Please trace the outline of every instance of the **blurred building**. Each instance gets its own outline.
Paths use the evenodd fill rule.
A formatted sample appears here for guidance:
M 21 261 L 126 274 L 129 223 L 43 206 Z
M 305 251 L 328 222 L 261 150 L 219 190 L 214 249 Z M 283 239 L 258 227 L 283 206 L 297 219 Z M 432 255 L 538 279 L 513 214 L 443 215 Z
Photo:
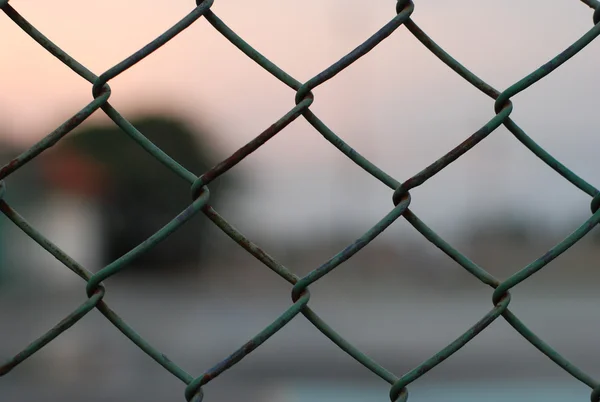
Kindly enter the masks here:
M 16 171 L 14 181 L 9 175 L 10 184 L 6 200 L 42 234 L 86 268 L 96 270 L 101 267 L 102 257 L 102 218 L 99 206 L 99 198 L 106 187 L 106 175 L 100 166 L 84 156 L 74 152 L 65 151 L 58 153 L 48 152 L 29 166 L 22 167 L 33 177 L 21 177 L 21 171 Z M 8 225 L 13 225 L 4 217 L 0 223 L 4 235 L 0 244 L 3 271 L 41 280 L 52 287 L 65 285 L 79 279 L 61 263 L 26 235 L 22 235 L 16 227 L 10 227 L 10 237 Z M 11 153 L 13 158 L 18 153 Z

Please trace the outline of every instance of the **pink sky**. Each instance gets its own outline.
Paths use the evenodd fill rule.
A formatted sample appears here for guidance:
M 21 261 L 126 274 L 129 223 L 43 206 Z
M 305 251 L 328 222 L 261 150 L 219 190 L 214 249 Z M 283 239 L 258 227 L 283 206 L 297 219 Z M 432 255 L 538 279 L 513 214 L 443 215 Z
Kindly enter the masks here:
M 311 109 L 349 144 L 401 181 L 420 171 L 492 118 L 493 103 L 433 57 L 402 27 L 369 54 L 315 91 L 316 99 Z M 196 122 L 212 127 L 225 157 L 244 144 L 294 107 L 294 92 L 256 65 L 201 19 L 165 46 L 109 83 L 112 88 L 111 104 L 127 117 L 148 107 L 162 107 L 165 102 Z M 559 53 L 592 27 L 592 11 L 577 0 L 529 1 L 508 0 L 503 2 L 468 0 L 455 2 L 417 0 L 413 19 L 449 53 L 500 90 L 511 85 Z M 349 217 L 366 230 L 391 209 L 391 192 L 355 167 L 300 118 L 239 166 L 260 178 L 254 185 L 262 192 L 243 215 L 250 229 L 266 214 L 273 217 L 275 232 L 301 230 L 303 224 L 340 224 Z M 309 79 L 361 43 L 394 16 L 394 1 L 366 3 L 358 0 L 257 1 L 215 0 L 213 11 L 249 43 L 301 82 Z M 502 129 L 413 194 L 414 210 L 428 222 L 443 225 L 480 204 L 505 207 L 510 200 L 521 197 L 526 210 L 557 216 L 556 209 L 568 205 L 579 210 L 590 201 L 531 155 Z M 195 1 L 174 1 L 106 0 L 101 2 L 13 0 L 9 3 L 50 39 L 98 75 L 142 47 L 191 11 Z M 30 146 L 91 101 L 91 85 L 53 58 L 6 17 L 1 16 L 0 32 L 3 61 L 0 65 L 0 123 L 16 142 Z M 596 68 L 600 59 L 600 44 L 598 40 L 546 79 L 515 98 L 514 118 L 535 139 L 594 185 L 597 144 L 594 100 L 600 86 Z M 454 212 L 438 208 L 440 193 L 453 195 L 443 204 Z M 105 118 L 100 110 L 93 118 Z

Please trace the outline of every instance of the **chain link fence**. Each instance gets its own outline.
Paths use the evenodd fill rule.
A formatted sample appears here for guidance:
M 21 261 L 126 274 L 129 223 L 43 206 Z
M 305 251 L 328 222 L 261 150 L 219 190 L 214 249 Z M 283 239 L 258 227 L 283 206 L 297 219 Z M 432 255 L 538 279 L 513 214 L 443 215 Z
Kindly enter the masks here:
M 436 44 L 411 18 L 416 5 L 410 0 L 398 0 L 395 7 L 395 16 L 382 28 L 344 57 L 306 82 L 300 82 L 278 67 L 242 39 L 211 11 L 214 0 L 198 0 L 194 9 L 170 29 L 129 57 L 98 76 L 74 59 L 35 28 L 5 0 L 0 0 L 1 10 L 32 39 L 92 85 L 93 100 L 43 139 L 0 169 L 0 209 L 5 216 L 36 242 L 86 282 L 87 299 L 62 321 L 0 366 L 0 376 L 4 376 L 65 331 L 94 309 L 99 310 L 118 330 L 159 364 L 185 384 L 186 401 L 202 401 L 204 388 L 212 380 L 239 362 L 299 315 L 303 315 L 324 335 L 366 368 L 390 384 L 390 401 L 407 401 L 409 385 L 455 353 L 501 316 L 520 334 L 535 347 L 571 375 L 591 388 L 591 401 L 600 402 L 600 383 L 566 359 L 534 333 L 510 311 L 511 289 L 543 268 L 590 232 L 600 220 L 600 192 L 553 157 L 528 136 L 510 116 L 514 108 L 510 99 L 551 73 L 593 41 L 600 33 L 600 2 L 596 0 L 580 0 L 594 10 L 592 28 L 563 52 L 504 91 L 499 91 L 475 75 Z M 101 282 L 125 269 L 131 261 L 169 236 L 201 212 L 241 247 L 290 284 L 292 305 L 267 327 L 219 363 L 198 376 L 190 374 L 151 345 L 102 300 L 107 291 Z M 175 174 L 187 181 L 191 187 L 191 204 L 161 229 L 123 256 L 94 274 L 75 261 L 34 228 L 9 205 L 5 178 L 52 146 L 87 119 L 100 108 L 129 136 Z M 393 209 L 365 234 L 326 262 L 303 277 L 296 275 L 229 224 L 210 204 L 210 183 L 231 169 L 301 116 L 307 120 L 323 137 L 360 167 L 393 191 Z M 486 285 L 492 288 L 492 307 L 489 312 L 453 342 L 406 374 L 398 376 L 383 367 L 349 343 L 309 307 L 310 286 L 357 253 L 401 216 L 439 249 Z M 202 17 L 241 51 L 295 92 L 295 106 L 271 126 L 219 164 L 199 176 L 187 170 L 151 142 L 108 102 L 112 92 L 108 82 L 151 54 Z M 494 100 L 495 116 L 463 142 L 421 171 L 401 183 L 387 174 L 357 152 L 339 137 L 309 109 L 315 98 L 311 91 L 337 74 L 366 54 L 402 26 L 409 30 L 416 39 L 440 60 L 471 84 Z M 410 210 L 411 190 L 419 186 L 474 147 L 501 125 L 505 126 L 525 147 L 573 185 L 591 197 L 591 217 L 576 230 L 545 254 L 502 282 L 476 264 L 441 238 Z

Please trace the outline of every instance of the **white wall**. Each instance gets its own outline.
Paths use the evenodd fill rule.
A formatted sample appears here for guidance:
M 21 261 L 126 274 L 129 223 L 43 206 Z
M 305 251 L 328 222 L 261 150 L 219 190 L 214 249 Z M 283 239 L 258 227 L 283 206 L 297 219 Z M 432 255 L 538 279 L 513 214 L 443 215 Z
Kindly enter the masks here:
M 102 217 L 96 203 L 86 198 L 56 193 L 45 198 L 40 207 L 27 214 L 26 218 L 34 227 L 51 241 L 75 260 L 89 270 L 94 271 L 100 270 L 102 243 L 101 231 Z M 27 237 L 19 236 L 7 252 L 12 253 L 10 260 L 22 262 L 22 266 L 17 267 L 19 271 L 25 269 L 27 275 L 33 278 L 43 278 L 44 283 L 50 288 L 61 288 L 83 284 L 81 279 L 50 254 Z

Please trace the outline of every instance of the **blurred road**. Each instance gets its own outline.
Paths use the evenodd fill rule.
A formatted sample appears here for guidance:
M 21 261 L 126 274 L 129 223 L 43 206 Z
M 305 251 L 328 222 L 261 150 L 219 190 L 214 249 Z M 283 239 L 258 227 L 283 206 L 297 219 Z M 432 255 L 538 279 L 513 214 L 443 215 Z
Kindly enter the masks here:
M 283 284 L 281 292 L 257 292 L 250 296 L 229 289 L 201 292 L 198 284 L 155 284 L 107 283 L 106 302 L 149 342 L 190 373 L 197 376 L 223 359 L 274 320 L 290 305 L 289 287 Z M 150 401 L 183 400 L 184 385 L 143 353 L 117 330 L 98 311 L 93 311 L 72 328 L 0 380 L 0 401 L 87 401 L 139 400 Z M 458 297 L 419 289 L 411 293 L 381 294 L 379 298 L 337 294 L 322 291 L 314 292 L 310 304 L 320 316 L 344 337 L 397 375 L 405 373 L 461 335 L 491 308 L 491 293 L 488 289 Z M 293 381 L 317 382 L 321 380 L 352 384 L 366 381 L 389 390 L 388 386 L 336 347 L 304 318 L 300 316 L 240 363 L 205 386 L 206 401 L 240 400 L 266 401 L 274 388 Z M 578 387 L 577 383 L 518 335 L 501 317 L 463 349 L 414 384 L 426 381 L 479 381 L 554 378 Z M 515 290 L 511 308 L 532 330 L 592 376 L 597 373 L 599 321 L 596 314 L 600 297 L 582 297 L 521 294 Z M 84 287 L 58 293 L 25 289 L 0 294 L 0 358 L 11 356 L 59 321 L 84 300 Z

